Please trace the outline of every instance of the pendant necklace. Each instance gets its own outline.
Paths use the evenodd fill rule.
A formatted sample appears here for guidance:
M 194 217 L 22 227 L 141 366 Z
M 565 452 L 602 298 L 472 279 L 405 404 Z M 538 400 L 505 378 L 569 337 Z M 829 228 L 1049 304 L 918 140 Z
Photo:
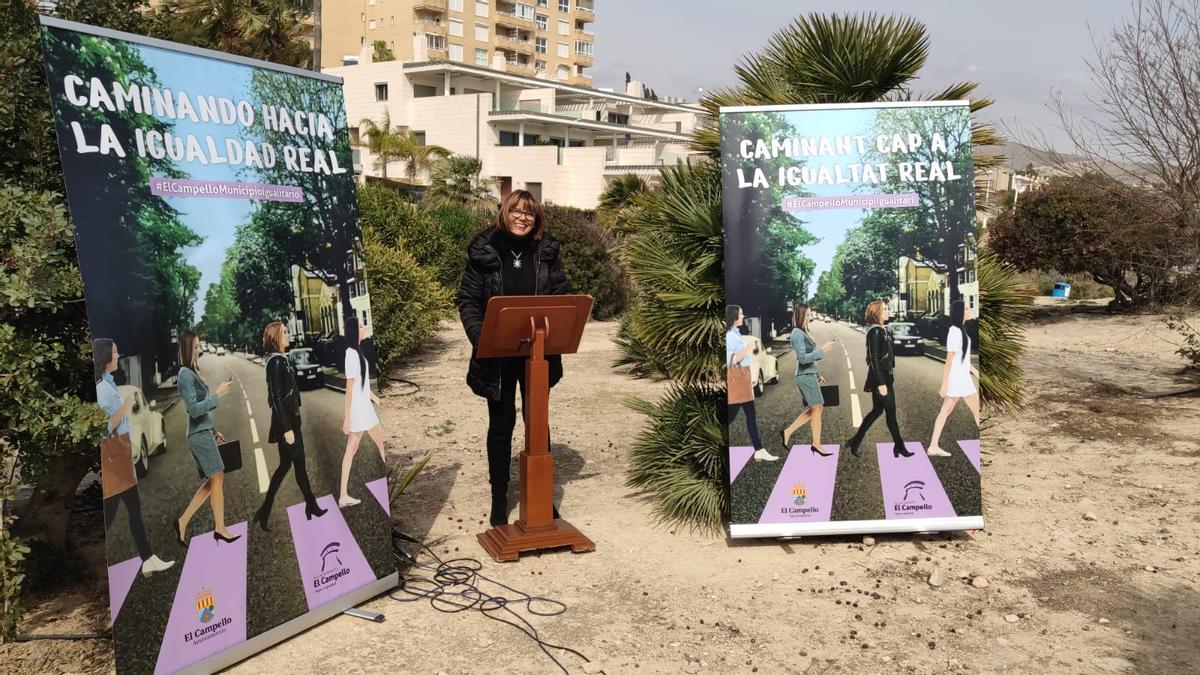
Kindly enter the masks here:
M 523 255 L 523 251 L 522 253 L 509 252 L 513 255 L 513 269 L 519 269 L 522 267 L 521 256 Z

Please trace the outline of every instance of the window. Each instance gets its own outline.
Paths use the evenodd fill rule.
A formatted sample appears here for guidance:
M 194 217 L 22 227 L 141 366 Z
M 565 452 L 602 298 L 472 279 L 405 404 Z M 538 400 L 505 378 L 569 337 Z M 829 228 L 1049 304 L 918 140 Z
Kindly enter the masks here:
M 365 13 L 360 13 L 360 22 L 365 22 Z
M 535 50 L 537 53 L 544 54 L 548 53 L 548 47 L 547 38 L 541 37 L 535 37 Z
M 546 61 L 542 60 L 535 60 L 535 68 L 537 72 L 542 73 L 546 72 Z
M 487 66 L 489 62 L 488 52 L 486 49 L 476 48 L 475 51 L 475 58 L 474 60 L 476 65 Z
M 535 11 L 533 6 L 524 4 L 515 4 L 515 15 L 520 18 L 531 20 L 535 20 Z
M 459 12 L 463 12 L 463 0 L 449 0 L 449 9 L 453 11 Z
M 443 36 L 434 34 L 427 33 L 426 36 L 428 49 L 433 50 L 438 50 L 440 51 L 445 50 L 445 39 Z
M 558 35 L 570 35 L 570 27 L 567 21 L 560 20 L 558 23 Z
M 564 58 L 569 58 L 569 46 L 565 43 L 558 43 L 557 48 L 557 53 L 559 57 Z
M 388 101 L 388 83 L 375 83 L 375 101 Z
M 457 19 L 449 19 L 449 33 L 451 36 L 462 37 L 464 33 L 464 25 L 462 21 Z
M 559 11 L 565 13 L 570 11 L 570 5 L 569 0 L 559 0 L 558 7 Z
M 485 17 L 489 16 L 489 3 L 481 0 L 476 0 L 475 5 L 475 16 Z
M 579 40 L 575 41 L 575 53 L 581 55 L 592 56 L 593 43 Z
M 609 123 L 627 125 L 629 124 L 629 115 L 625 114 L 615 113 L 611 112 L 607 114 L 607 120 Z
M 489 42 L 489 30 L 487 24 L 475 24 L 475 41 L 485 42 Z
M 395 18 L 393 14 L 391 17 L 390 15 L 390 25 L 393 26 L 395 25 Z
M 452 60 L 461 62 L 464 60 L 463 51 L 463 45 L 451 44 L 449 50 L 449 58 Z
M 569 68 L 565 65 L 559 65 L 557 68 L 557 78 L 560 80 L 564 80 L 568 79 L 569 73 Z
M 537 26 L 538 30 L 548 30 L 548 15 L 538 14 L 537 13 L 536 18 Z
M 537 6 L 543 7 L 547 7 L 548 5 L 548 0 L 537 0 Z
M 413 131 L 412 134 L 414 141 L 418 146 L 422 146 L 426 145 L 426 132 L 422 131 Z

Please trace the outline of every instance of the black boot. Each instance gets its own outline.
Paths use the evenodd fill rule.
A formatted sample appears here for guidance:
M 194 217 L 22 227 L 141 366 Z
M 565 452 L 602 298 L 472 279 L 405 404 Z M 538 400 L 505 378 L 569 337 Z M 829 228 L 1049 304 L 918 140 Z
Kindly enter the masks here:
M 491 513 L 489 521 L 493 527 L 507 524 L 508 520 L 507 486 L 492 486 L 492 500 Z

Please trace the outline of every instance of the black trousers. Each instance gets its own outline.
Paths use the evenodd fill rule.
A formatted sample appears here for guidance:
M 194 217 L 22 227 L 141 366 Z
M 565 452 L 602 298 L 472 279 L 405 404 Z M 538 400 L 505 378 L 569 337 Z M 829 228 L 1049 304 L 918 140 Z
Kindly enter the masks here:
M 527 359 L 523 357 L 504 358 L 501 363 L 501 375 L 500 400 L 487 399 L 489 422 L 486 439 L 489 473 L 489 480 L 494 492 L 504 493 L 509 482 L 512 451 L 512 440 L 516 419 L 516 394 L 518 387 L 521 395 L 523 416 L 527 413 L 526 398 L 525 364 Z M 549 433 L 547 439 L 547 450 L 550 446 Z
M 282 482 L 289 470 L 294 467 L 296 482 L 307 504 L 311 507 L 316 507 L 316 500 L 311 489 L 305 466 L 305 457 L 302 433 L 300 429 L 295 429 L 295 443 L 289 444 L 281 438 L 277 445 L 279 454 L 279 464 L 271 477 L 268 490 L 261 508 L 264 512 L 269 513 L 272 507 L 274 499 Z
M 887 396 L 879 394 L 878 387 L 871 391 L 872 399 L 872 408 L 863 419 L 862 423 L 850 441 L 851 447 L 858 448 L 869 427 L 883 414 L 886 419 L 886 424 L 897 448 L 904 449 L 904 441 L 899 429 L 896 412 L 895 391 L 893 385 L 887 385 Z
M 140 496 L 138 488 L 135 486 L 116 495 L 103 499 L 104 522 L 106 531 L 111 528 L 116 516 L 119 505 L 124 502 L 127 511 L 131 534 L 141 559 L 145 560 L 151 557 L 152 553 L 145 530 L 140 509 Z
M 744 411 L 746 419 L 747 429 L 751 442 L 755 450 L 762 449 L 765 447 L 762 443 L 759 434 L 757 422 L 755 405 L 754 401 L 749 401 L 744 403 L 728 405 L 728 424 L 732 425 L 738 415 L 739 410 Z

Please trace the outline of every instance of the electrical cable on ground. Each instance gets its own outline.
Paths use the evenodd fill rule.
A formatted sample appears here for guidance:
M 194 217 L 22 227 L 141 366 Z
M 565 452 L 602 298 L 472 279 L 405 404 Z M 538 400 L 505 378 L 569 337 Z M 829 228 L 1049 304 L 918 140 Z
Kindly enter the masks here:
M 457 613 L 470 610 L 477 610 L 488 618 L 513 627 L 530 637 L 544 654 L 565 674 L 568 670 L 549 649 L 558 649 L 575 655 L 587 662 L 591 662 L 585 655 L 574 649 L 545 641 L 530 621 L 509 606 L 525 605 L 525 611 L 535 616 L 549 617 L 563 614 L 567 608 L 564 602 L 523 592 L 481 574 L 482 562 L 475 558 L 465 557 L 444 560 L 427 545 L 397 529 L 393 529 L 393 549 L 397 558 L 415 567 L 432 573 L 432 578 L 417 576 L 406 576 L 401 579 L 399 590 L 389 593 L 389 597 L 398 602 L 414 602 L 427 599 L 435 610 L 445 613 Z M 400 539 L 417 545 L 436 561 L 436 565 L 419 562 L 418 555 L 412 555 L 401 546 Z M 480 588 L 480 582 L 486 582 L 505 590 L 516 597 L 489 594 Z M 517 622 L 493 615 L 502 610 L 513 616 Z M 553 606 L 548 610 L 535 608 L 535 603 Z M 411 597 L 397 597 L 402 593 Z

